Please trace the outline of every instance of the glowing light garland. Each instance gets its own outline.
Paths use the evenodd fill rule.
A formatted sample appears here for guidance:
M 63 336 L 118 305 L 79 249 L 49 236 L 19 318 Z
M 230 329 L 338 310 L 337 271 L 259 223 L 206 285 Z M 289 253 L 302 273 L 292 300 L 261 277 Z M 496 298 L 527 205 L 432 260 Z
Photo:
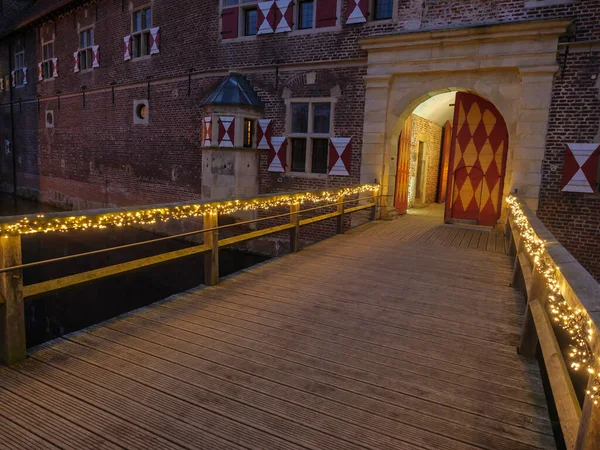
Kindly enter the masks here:
M 120 227 L 135 225 L 149 225 L 174 219 L 178 220 L 197 217 L 202 217 L 205 213 L 222 214 L 230 214 L 236 212 L 262 209 L 266 210 L 294 204 L 315 203 L 334 203 L 344 196 L 354 195 L 369 192 L 377 193 L 380 185 L 367 184 L 359 186 L 332 191 L 325 191 L 317 193 L 300 193 L 276 195 L 262 198 L 255 198 L 244 200 L 232 200 L 217 202 L 169 206 L 131 211 L 119 211 L 102 214 L 84 215 L 77 215 L 65 217 L 47 217 L 42 214 L 34 216 L 24 217 L 17 222 L 7 223 L 0 223 L 0 235 L 4 237 L 11 235 L 56 232 L 64 232 L 77 229 L 102 229 L 112 226 Z
M 576 371 L 583 367 L 587 370 L 591 378 L 590 389 L 586 391 L 593 401 L 594 406 L 599 404 L 598 399 L 600 395 L 600 377 L 595 367 L 595 356 L 592 349 L 591 343 L 593 335 L 593 323 L 585 310 L 580 308 L 574 309 L 568 304 L 561 292 L 558 284 L 557 269 L 551 258 L 545 254 L 545 242 L 538 237 L 529 222 L 525 214 L 519 205 L 516 197 L 510 196 L 506 199 L 510 208 L 515 224 L 524 240 L 525 249 L 534 259 L 534 269 L 544 276 L 549 293 L 548 298 L 548 305 L 554 321 L 569 333 L 572 341 L 571 348 L 569 355 L 571 359 L 571 367 Z

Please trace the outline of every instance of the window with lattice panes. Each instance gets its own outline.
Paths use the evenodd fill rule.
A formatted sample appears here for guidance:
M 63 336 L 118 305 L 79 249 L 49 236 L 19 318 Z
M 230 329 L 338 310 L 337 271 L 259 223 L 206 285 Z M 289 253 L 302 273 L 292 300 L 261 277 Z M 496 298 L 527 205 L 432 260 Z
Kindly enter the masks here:
M 17 53 L 16 52 L 15 57 L 14 78 L 15 86 L 20 86 L 24 84 L 24 77 L 23 68 L 25 67 L 24 62 L 24 51 L 21 51 Z
M 393 15 L 394 0 L 373 0 L 372 9 L 372 14 L 373 20 L 380 20 L 391 19 Z
M 333 134 L 333 103 L 327 99 L 313 99 L 306 101 L 291 101 L 288 109 L 290 146 L 290 170 L 294 172 L 315 173 L 327 174 L 328 164 L 329 139 Z
M 150 29 L 152 25 L 152 14 L 150 6 L 134 11 L 132 14 L 132 28 L 131 41 L 132 57 L 137 58 L 149 55 L 151 50 L 150 39 L 151 33 Z
M 92 47 L 94 44 L 94 29 L 87 29 L 79 33 L 79 69 L 82 70 L 91 69 L 93 66 L 93 51 Z
M 42 44 L 42 75 L 43 79 L 49 79 L 53 78 L 54 74 L 54 64 L 53 60 L 54 56 L 54 41 L 50 41 Z

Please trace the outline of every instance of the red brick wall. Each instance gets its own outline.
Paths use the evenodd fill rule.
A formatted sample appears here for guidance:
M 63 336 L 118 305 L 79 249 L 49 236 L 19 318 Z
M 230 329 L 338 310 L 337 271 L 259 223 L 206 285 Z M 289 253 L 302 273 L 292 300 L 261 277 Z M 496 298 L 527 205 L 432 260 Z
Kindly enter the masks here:
M 436 199 L 441 149 L 442 127 L 431 121 L 415 114 L 412 114 L 411 157 L 418 154 L 420 140 L 426 142 L 427 167 L 426 180 L 425 185 L 426 203 L 434 203 Z M 416 175 L 416 164 L 414 168 Z
M 546 145 L 546 150 L 542 168 L 542 185 L 538 215 L 562 244 L 596 277 L 600 281 L 600 194 L 587 194 L 567 192 L 561 192 L 561 185 L 565 143 L 577 142 L 582 143 L 599 142 L 600 129 L 600 101 L 597 80 L 600 73 L 600 52 L 570 53 L 567 58 L 563 55 L 559 58 L 561 69 L 555 78 Z

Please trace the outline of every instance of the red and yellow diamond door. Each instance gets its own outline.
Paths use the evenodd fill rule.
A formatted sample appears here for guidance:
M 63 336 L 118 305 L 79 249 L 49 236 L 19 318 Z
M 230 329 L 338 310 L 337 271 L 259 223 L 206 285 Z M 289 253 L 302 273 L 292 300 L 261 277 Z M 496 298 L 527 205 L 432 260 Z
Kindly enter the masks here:
M 456 96 L 454 115 L 449 177 L 445 216 L 447 220 L 457 219 L 471 221 L 480 225 L 494 226 L 500 216 L 502 195 L 508 146 L 508 132 L 504 119 L 492 103 L 474 94 L 458 92 Z

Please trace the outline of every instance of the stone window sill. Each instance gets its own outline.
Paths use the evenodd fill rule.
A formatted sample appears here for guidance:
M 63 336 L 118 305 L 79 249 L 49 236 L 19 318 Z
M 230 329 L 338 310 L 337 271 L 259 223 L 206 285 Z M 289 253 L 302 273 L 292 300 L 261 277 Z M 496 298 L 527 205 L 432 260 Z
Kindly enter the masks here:
M 576 3 L 576 0 L 525 0 L 525 8 L 528 9 L 538 8 L 552 6 L 563 5 L 567 5 Z
M 288 171 L 283 173 L 283 176 L 290 178 L 296 178 L 317 179 L 322 179 L 326 180 L 328 178 L 328 174 L 313 173 L 301 172 L 294 172 Z

